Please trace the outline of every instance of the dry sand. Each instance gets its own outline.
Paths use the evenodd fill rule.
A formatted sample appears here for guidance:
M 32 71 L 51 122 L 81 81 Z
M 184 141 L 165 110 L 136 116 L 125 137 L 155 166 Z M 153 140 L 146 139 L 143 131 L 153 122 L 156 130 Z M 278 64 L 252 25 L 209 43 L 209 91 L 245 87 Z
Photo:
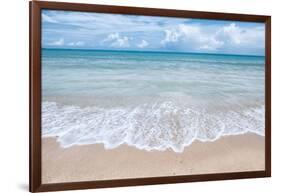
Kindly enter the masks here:
M 190 146 L 185 148 L 184 152 L 180 153 L 176 153 L 170 150 L 164 151 L 146 151 L 123 145 L 115 149 L 107 150 L 101 144 L 77 146 L 66 148 L 61 148 L 54 138 L 43 138 L 42 143 L 42 183 L 58 183 L 63 182 L 86 181 L 129 178 L 169 176 L 211 173 L 236 172 L 249 171 L 264 170 L 265 162 L 265 156 L 264 137 L 252 134 L 243 134 L 245 135 L 230 136 L 224 137 L 214 142 L 195 142 Z

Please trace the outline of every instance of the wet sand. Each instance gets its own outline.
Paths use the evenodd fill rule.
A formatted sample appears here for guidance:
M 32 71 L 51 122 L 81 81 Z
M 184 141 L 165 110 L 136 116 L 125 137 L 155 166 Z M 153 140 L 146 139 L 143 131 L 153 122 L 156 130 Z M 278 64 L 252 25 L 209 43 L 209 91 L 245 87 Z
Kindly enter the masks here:
M 235 172 L 264 170 L 265 162 L 265 154 L 264 137 L 253 134 L 242 134 L 244 135 L 230 136 L 223 137 L 213 142 L 202 142 L 196 141 L 184 149 L 183 153 L 176 153 L 171 150 L 161 151 L 152 151 L 140 150 L 134 147 L 123 145 L 117 148 L 108 150 L 104 148 L 102 144 L 75 146 L 68 148 L 61 148 L 55 138 L 43 138 L 42 143 L 42 183 L 52 183 L 86 181 L 114 179 L 168 176 L 199 174 L 214 173 Z

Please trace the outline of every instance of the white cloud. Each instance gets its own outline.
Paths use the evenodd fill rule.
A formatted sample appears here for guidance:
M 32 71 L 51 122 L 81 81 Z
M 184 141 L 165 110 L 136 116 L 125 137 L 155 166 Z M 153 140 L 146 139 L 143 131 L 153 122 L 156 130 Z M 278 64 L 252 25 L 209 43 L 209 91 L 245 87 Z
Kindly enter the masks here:
M 138 44 L 137 47 L 142 48 L 147 47 L 149 44 L 147 41 L 143 40 L 142 39 L 141 43 Z
M 66 45 L 71 46 L 75 46 L 76 47 L 83 46 L 86 44 L 84 42 L 80 41 L 76 42 L 71 42 Z
M 119 33 L 111 33 L 113 34 L 109 34 L 106 39 L 102 40 L 105 42 L 111 41 L 119 38 Z
M 42 14 L 42 18 L 43 22 L 57 23 L 57 21 L 53 18 L 43 13 Z
M 204 33 L 200 27 L 201 26 L 194 26 L 185 24 L 181 24 L 179 25 L 173 29 L 167 30 L 165 30 L 165 38 L 160 43 L 164 46 L 174 45 L 173 46 L 177 45 L 188 48 L 196 50 L 215 50 L 223 45 L 223 42 L 215 39 L 212 34 L 208 33 Z
M 223 41 L 218 40 L 215 38 L 211 36 L 209 37 L 205 37 L 203 36 L 199 42 L 199 46 L 198 44 L 199 50 L 212 51 L 214 51 L 218 49 L 223 47 L 224 43 Z
M 241 29 L 238 27 L 237 27 L 235 23 L 232 23 L 228 25 L 223 27 L 216 32 L 216 36 L 217 38 L 231 41 L 231 43 L 238 44 L 242 43 L 241 42 Z
M 179 37 L 180 37 L 180 35 L 177 31 L 173 30 L 165 30 L 165 40 L 164 38 L 161 42 L 161 44 L 164 44 L 162 45 L 172 42 L 177 42 Z
M 182 40 L 186 40 L 191 39 L 195 37 L 200 34 L 200 30 L 198 27 L 181 24 L 177 26 L 175 27 L 177 28 L 169 29 L 165 30 L 165 38 L 160 42 L 164 45 L 172 42 L 178 42 Z
M 60 46 L 64 45 L 64 39 L 63 38 L 59 38 L 61 39 L 48 43 L 48 45 L 53 46 Z
M 215 37 L 217 39 L 222 40 L 226 43 L 230 44 L 234 46 L 241 46 L 239 47 L 248 46 L 263 46 L 262 40 L 263 42 L 264 40 L 264 29 L 263 27 L 243 28 L 238 26 L 234 23 L 232 23 L 228 25 L 223 27 L 216 32 Z
M 119 33 L 111 33 L 113 34 L 109 34 L 106 39 L 103 40 L 102 43 L 109 43 L 111 47 L 119 48 L 123 48 L 130 47 L 129 38 L 126 36 L 120 36 Z
M 227 25 L 216 26 L 212 28 L 207 26 L 181 24 L 172 29 L 165 30 L 165 36 L 161 43 L 164 47 L 174 46 L 172 47 L 180 46 L 186 49 L 197 51 L 212 51 L 223 50 L 225 49 L 235 51 L 234 49 L 240 49 L 249 50 L 254 48 L 258 48 L 262 49 L 264 45 L 262 42 L 264 41 L 264 27 L 251 27 L 253 28 L 245 27 L 241 27 L 234 23 L 231 23 Z
M 77 47 L 84 46 L 85 44 L 85 43 L 81 41 L 73 42 L 64 42 L 66 41 L 62 38 L 59 39 L 52 42 L 47 43 L 48 46 L 66 46 Z

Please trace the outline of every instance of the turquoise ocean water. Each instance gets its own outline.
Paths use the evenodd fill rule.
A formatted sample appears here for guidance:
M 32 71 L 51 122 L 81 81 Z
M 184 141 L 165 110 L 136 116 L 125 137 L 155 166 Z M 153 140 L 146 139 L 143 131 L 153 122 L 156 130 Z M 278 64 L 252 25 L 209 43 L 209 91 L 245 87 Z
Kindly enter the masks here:
M 234 135 L 249 132 L 264 135 L 264 65 L 265 61 L 263 56 L 250 56 L 153 52 L 78 50 L 42 49 L 42 120 L 43 136 L 57 136 L 60 143 L 63 147 L 86 144 L 103 143 L 106 148 L 115 148 L 124 143 L 141 149 L 152 150 L 164 150 L 170 148 L 177 152 L 181 151 L 195 140 L 206 141 L 213 141 L 224 135 Z

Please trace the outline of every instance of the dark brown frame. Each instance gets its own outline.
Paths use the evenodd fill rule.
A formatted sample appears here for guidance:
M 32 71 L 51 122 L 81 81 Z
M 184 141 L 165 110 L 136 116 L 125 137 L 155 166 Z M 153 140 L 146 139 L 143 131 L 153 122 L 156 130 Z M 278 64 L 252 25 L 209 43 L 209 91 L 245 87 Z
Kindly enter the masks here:
M 31 192 L 46 191 L 68 190 L 98 188 L 128 186 L 145 185 L 189 182 L 201 181 L 222 180 L 235 179 L 250 178 L 271 177 L 271 17 L 262 15 L 249 15 L 243 14 L 221 13 L 177 10 L 129 7 L 86 4 L 38 1 L 29 1 L 30 11 L 30 88 L 30 145 L 29 149 L 30 155 L 30 174 L 29 179 Z M 162 177 L 156 177 L 129 179 L 94 181 L 76 182 L 49 184 L 42 184 L 41 181 L 41 97 L 41 9 L 63 10 L 108 13 L 129 14 L 138 15 L 161 16 L 206 19 L 229 20 L 241 21 L 256 22 L 265 23 L 266 28 L 265 33 L 265 170 L 259 171 L 207 174 L 197 175 L 172 176 Z

